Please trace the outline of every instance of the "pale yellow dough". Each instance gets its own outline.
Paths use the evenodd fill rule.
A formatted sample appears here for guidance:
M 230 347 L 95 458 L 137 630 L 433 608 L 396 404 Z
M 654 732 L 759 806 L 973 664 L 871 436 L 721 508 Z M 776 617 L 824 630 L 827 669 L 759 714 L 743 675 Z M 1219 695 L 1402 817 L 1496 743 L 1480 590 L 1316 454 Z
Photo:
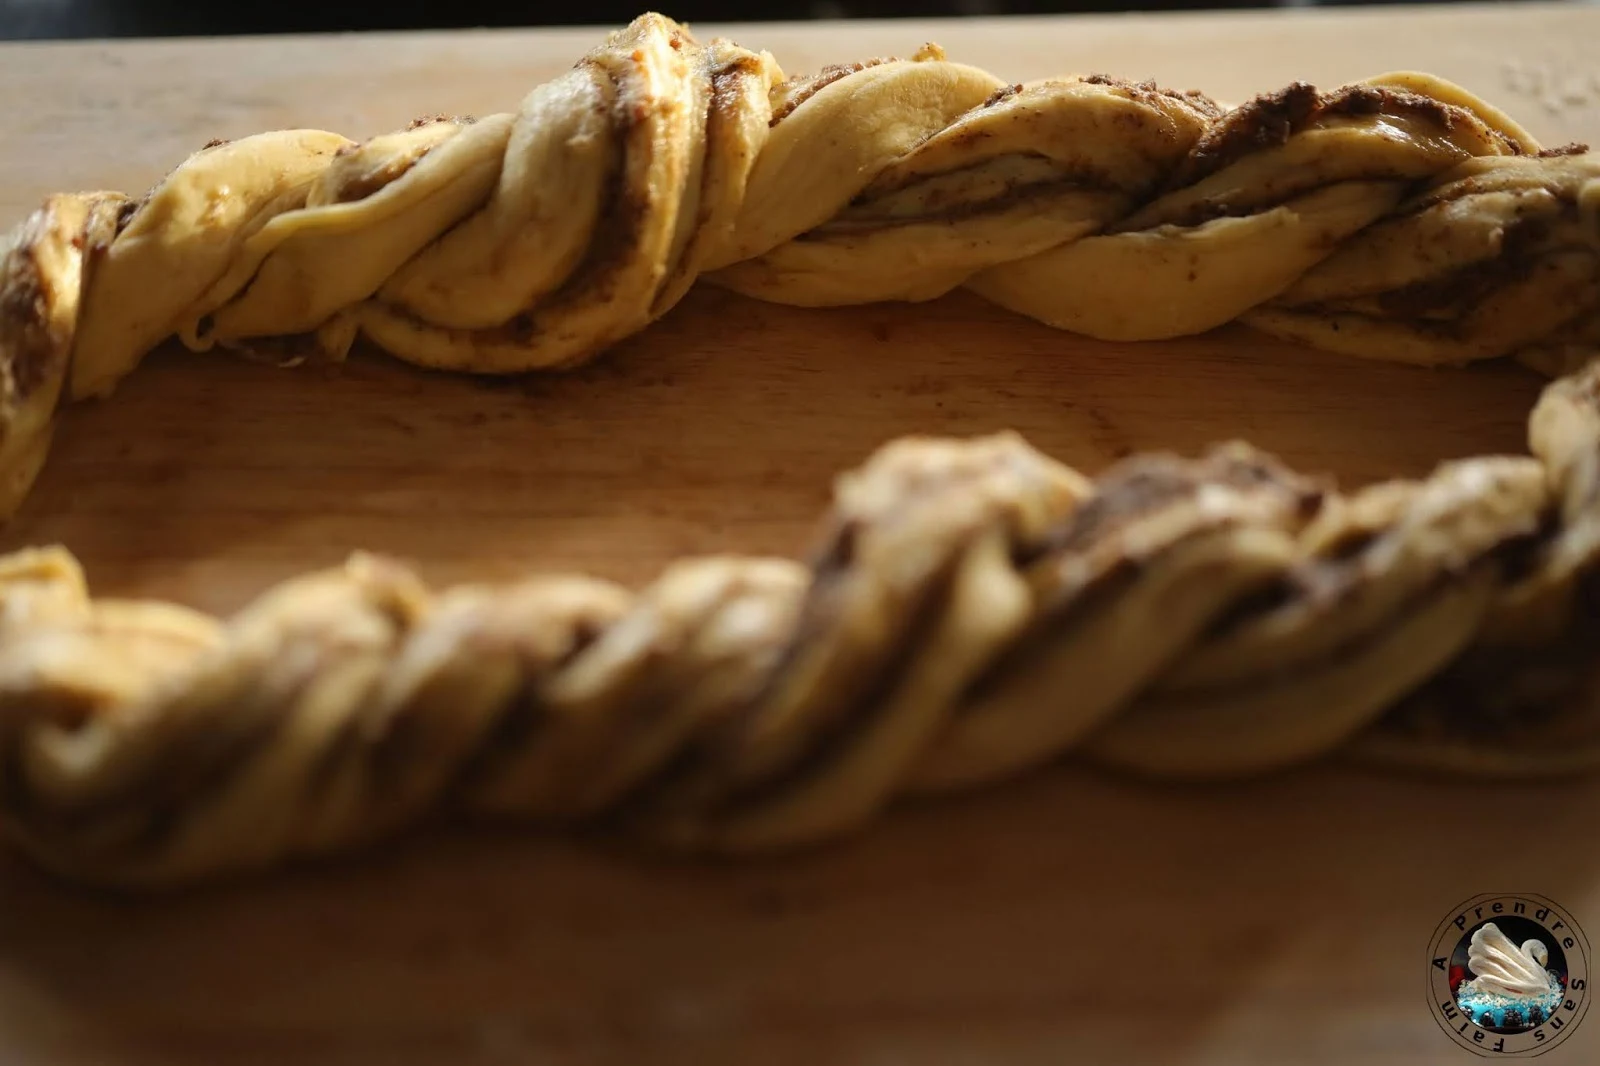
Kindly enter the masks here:
M 697 280 L 801 306 L 935 298 L 959 286 L 1050 325 L 1119 341 L 1184 336 L 1235 320 L 1327 350 L 1435 366 L 1512 356 L 1555 376 L 1529 420 L 1529 455 L 1473 457 L 1347 494 L 1236 441 L 1193 456 L 1138 454 L 1090 478 L 1044 457 L 1015 435 L 893 440 L 843 478 L 806 561 L 722 555 L 682 560 L 639 591 L 575 575 L 434 590 L 399 563 L 368 555 L 282 583 L 227 620 L 161 602 L 97 600 L 63 547 L 0 555 L 0 831 L 38 864 L 85 883 L 150 888 L 204 881 L 359 847 L 443 810 L 546 825 L 601 824 L 671 847 L 740 856 L 794 848 L 856 831 L 904 796 L 988 786 L 1072 755 L 1145 777 L 1205 779 L 1280 771 L 1335 753 L 1418 769 L 1525 778 L 1600 768 L 1600 583 L 1600 159 L 1579 148 L 1546 151 L 1510 118 L 1457 85 L 1403 71 L 1323 92 L 1298 84 L 1227 110 L 1200 94 L 1080 74 L 1015 86 L 932 48 L 788 79 L 772 57 L 645 15 L 502 114 L 432 120 L 360 142 L 314 129 L 265 133 L 195 153 L 140 201 L 109 191 L 54 196 L 0 241 L 0 513 L 15 510 L 40 468 L 61 402 L 107 394 L 168 336 L 197 351 L 249 351 L 287 363 L 344 359 L 358 338 L 416 365 L 491 375 L 574 365 L 662 317 Z

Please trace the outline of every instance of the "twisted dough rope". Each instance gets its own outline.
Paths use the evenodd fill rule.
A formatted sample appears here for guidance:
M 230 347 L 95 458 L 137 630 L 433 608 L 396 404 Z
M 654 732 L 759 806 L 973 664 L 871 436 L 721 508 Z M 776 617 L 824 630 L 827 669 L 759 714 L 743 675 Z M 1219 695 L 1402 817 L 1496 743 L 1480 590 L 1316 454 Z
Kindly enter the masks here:
M 1579 365 L 1600 339 L 1600 161 L 1576 148 L 1545 152 L 1512 120 L 1458 88 L 1420 74 L 1391 75 L 1323 94 L 1301 85 L 1226 112 L 1204 97 L 1093 76 L 1011 87 L 926 47 L 913 61 L 877 60 L 786 82 L 773 59 L 646 15 L 529 97 L 515 115 L 431 121 L 359 144 L 316 130 L 273 133 L 205 148 L 138 202 L 111 191 L 53 197 L 0 246 L 0 466 L 9 514 L 42 463 L 59 400 L 105 394 L 165 337 L 290 361 L 342 358 L 358 333 L 415 364 L 493 374 L 572 364 L 662 315 L 698 276 L 761 298 L 804 304 L 927 299 L 960 285 L 1039 320 L 1099 337 L 1150 338 L 1196 333 L 1235 318 L 1323 348 L 1434 365 L 1511 355 L 1565 376 L 1548 387 L 1530 421 L 1531 457 L 1479 457 L 1345 496 L 1238 442 L 1197 457 L 1139 455 L 1088 481 L 1015 437 L 895 441 L 843 479 L 811 562 L 725 557 L 681 561 L 639 593 L 578 576 L 431 592 L 400 564 L 368 556 L 282 584 L 226 622 L 167 603 L 91 599 L 75 560 L 58 547 L 0 556 L 0 816 L 9 837 L 44 867 L 93 883 L 151 887 L 230 874 L 376 840 L 443 808 L 559 824 L 603 822 L 679 847 L 743 853 L 800 845 L 858 827 L 897 796 L 977 787 L 1076 752 L 1137 773 L 1189 779 L 1262 772 L 1344 748 L 1384 761 L 1517 776 L 1600 763 L 1592 586 L 1600 506 L 1600 368 Z

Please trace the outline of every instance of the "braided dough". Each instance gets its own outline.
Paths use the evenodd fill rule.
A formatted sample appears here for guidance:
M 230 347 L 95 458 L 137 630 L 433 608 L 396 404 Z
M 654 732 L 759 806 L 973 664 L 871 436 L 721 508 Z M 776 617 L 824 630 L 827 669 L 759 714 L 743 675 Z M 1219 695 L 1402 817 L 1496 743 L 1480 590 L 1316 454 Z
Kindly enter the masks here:
M 342 359 L 358 336 L 415 365 L 489 374 L 571 366 L 660 317 L 699 279 L 761 298 L 803 305 L 930 299 L 959 286 L 1042 322 L 1101 338 L 1150 339 L 1196 333 L 1235 319 L 1325 349 L 1434 366 L 1512 356 L 1555 375 L 1530 419 L 1530 455 L 1452 460 L 1421 481 L 1389 481 L 1346 495 L 1238 442 L 1193 457 L 1138 455 L 1089 480 L 1013 436 L 895 440 L 843 478 L 810 561 L 722 556 L 681 561 L 638 592 L 578 576 L 432 591 L 396 562 L 368 556 L 282 584 L 227 621 L 166 603 L 93 599 L 71 554 L 52 546 L 0 556 L 0 818 L 8 838 L 44 867 L 89 883 L 152 887 L 229 875 L 376 840 L 443 809 L 553 824 L 602 823 L 675 847 L 740 854 L 796 846 L 856 829 L 897 797 L 979 787 L 1075 753 L 1143 775 L 1194 779 L 1263 772 L 1339 751 L 1398 765 L 1519 776 L 1600 764 L 1594 579 L 1600 515 L 1600 219 L 1600 159 L 1577 147 L 1546 150 L 1510 118 L 1459 88 L 1423 74 L 1391 74 L 1324 93 L 1300 84 L 1228 110 L 1199 94 L 1087 75 L 1013 86 L 927 47 L 910 59 L 877 59 L 786 80 L 774 59 L 647 14 L 500 116 L 432 119 L 361 143 L 315 129 L 273 132 L 200 150 L 138 201 L 110 191 L 53 196 L 0 244 L 0 511 L 12 512 L 38 472 L 61 403 L 107 393 L 165 338 L 293 362 Z

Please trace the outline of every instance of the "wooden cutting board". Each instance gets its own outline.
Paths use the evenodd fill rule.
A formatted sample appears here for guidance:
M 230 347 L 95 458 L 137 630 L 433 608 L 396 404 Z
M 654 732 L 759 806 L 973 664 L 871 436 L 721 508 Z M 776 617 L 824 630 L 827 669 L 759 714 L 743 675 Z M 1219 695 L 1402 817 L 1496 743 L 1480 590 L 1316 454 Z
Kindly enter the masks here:
M 219 890 L 146 902 L 107 900 L 56 885 L 0 859 L 0 1062 L 13 1063 L 956 1063 L 1458 1063 L 1471 1060 L 1432 1021 L 1423 987 L 1429 934 L 1460 899 L 1488 891 L 1549 895 L 1600 934 L 1600 853 L 1591 845 L 1600 781 L 1507 788 L 1403 780 L 1329 765 L 1237 786 L 1163 790 L 1067 766 L 981 796 L 899 810 L 857 839 L 788 860 L 714 867 L 645 861 L 602 844 L 466 831 L 414 840 L 356 860 Z M 1308 353 L 1235 329 L 1168 345 L 1095 344 L 1022 321 L 962 294 L 924 305 L 801 312 L 701 290 L 653 329 L 573 375 L 494 384 L 423 373 L 362 356 L 334 376 L 169 353 L 153 358 L 113 402 L 72 410 L 39 489 L 0 547 L 61 540 L 80 555 L 101 592 L 162 595 L 225 612 L 284 576 L 367 547 L 403 556 L 437 582 L 573 567 L 636 583 L 685 552 L 803 552 L 833 476 L 894 435 L 1017 429 L 1042 448 L 1090 472 L 1130 451 L 1242 437 L 1351 483 L 1424 471 L 1444 456 L 1523 448 L 1523 418 L 1540 382 L 1512 366 L 1432 372 Z M 139 191 L 207 140 L 300 124 L 370 135 L 424 114 L 503 111 L 594 43 L 598 30 L 0 46 L 0 219 L 15 220 L 52 189 L 111 187 Z M 953 56 L 1019 80 L 1089 70 L 1157 80 L 1235 101 L 1299 78 L 1327 85 L 1395 68 L 1427 68 L 1499 102 L 1550 143 L 1600 138 L 1600 7 L 1516 7 L 706 27 L 774 52 L 790 73 L 940 41 Z M 1553 1064 L 1597 1061 L 1600 1021 L 1590 1021 L 1544 1060 Z

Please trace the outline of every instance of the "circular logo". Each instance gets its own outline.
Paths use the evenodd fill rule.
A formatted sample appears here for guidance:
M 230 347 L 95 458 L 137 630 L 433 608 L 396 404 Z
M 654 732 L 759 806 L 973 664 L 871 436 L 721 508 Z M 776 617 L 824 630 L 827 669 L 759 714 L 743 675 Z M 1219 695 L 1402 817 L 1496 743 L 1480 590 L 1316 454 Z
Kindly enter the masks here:
M 1572 915 L 1547 898 L 1531 894 L 1478 896 L 1458 906 L 1436 929 L 1429 950 L 1427 985 L 1430 1009 L 1444 1032 L 1462 1046 L 1486 1056 L 1538 1055 L 1562 1042 L 1576 1028 L 1588 1007 L 1588 942 Z

